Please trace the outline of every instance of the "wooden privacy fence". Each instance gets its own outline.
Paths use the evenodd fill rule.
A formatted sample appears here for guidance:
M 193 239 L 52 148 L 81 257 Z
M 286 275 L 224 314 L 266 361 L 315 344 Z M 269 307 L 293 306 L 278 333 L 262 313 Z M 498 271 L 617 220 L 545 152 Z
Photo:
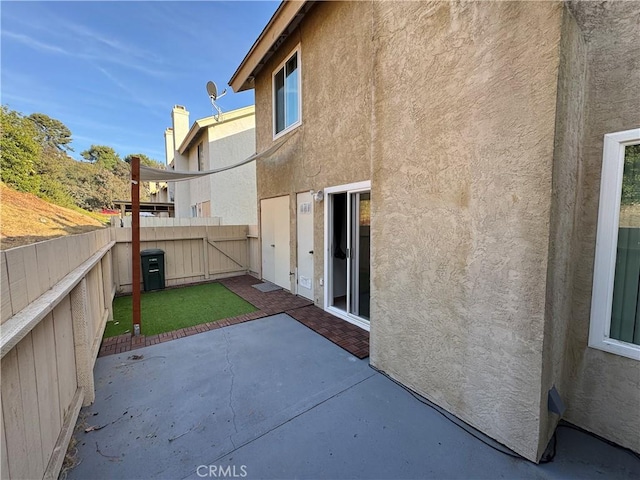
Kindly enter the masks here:
M 81 406 L 91 404 L 94 399 L 93 369 L 106 323 L 112 314 L 111 306 L 115 288 L 113 281 L 111 250 L 114 244 L 110 228 L 85 234 L 61 238 L 1 252 L 1 379 L 0 392 L 1 478 L 57 478 Z
M 112 301 L 117 291 L 131 291 L 131 228 L 110 228 L 79 235 L 65 237 L 0 252 L 1 291 L 0 332 L 1 369 L 0 400 L 0 478 L 57 478 L 81 407 L 95 400 L 93 369 L 107 321 L 112 319 Z M 248 273 L 259 274 L 259 252 L 256 226 L 184 226 L 184 227 L 141 228 L 141 249 L 156 248 L 164 249 L 168 285 L 178 285 Z
M 259 275 L 259 259 L 255 254 L 260 251 L 257 247 L 257 227 L 239 226 L 185 226 L 175 227 L 141 228 L 141 250 L 150 249 L 162 249 L 165 253 L 165 278 L 167 286 L 173 286 L 194 283 L 248 273 Z M 131 228 L 114 228 L 116 244 L 114 250 L 114 272 L 118 293 L 128 293 L 132 291 L 131 267 Z

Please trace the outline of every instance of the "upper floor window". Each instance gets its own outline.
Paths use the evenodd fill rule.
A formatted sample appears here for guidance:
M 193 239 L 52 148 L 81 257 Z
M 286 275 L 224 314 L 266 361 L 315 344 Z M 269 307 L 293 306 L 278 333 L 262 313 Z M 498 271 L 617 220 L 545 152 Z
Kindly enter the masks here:
M 300 50 L 299 45 L 273 73 L 273 89 L 274 137 L 284 133 L 294 128 L 300 124 L 301 118 L 301 99 Z
M 589 346 L 640 360 L 640 128 L 605 135 L 604 142 L 593 286 Z

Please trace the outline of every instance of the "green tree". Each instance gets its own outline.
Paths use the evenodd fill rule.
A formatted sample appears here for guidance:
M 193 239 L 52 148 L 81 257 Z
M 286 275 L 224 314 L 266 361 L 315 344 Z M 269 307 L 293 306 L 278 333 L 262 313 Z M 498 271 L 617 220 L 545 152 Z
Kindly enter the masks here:
M 37 141 L 38 133 L 34 124 L 19 113 L 3 105 L 0 111 L 0 174 L 2 181 L 18 190 L 37 194 L 41 180 L 36 171 L 42 150 L 41 146 Z
M 93 145 L 87 150 L 80 153 L 82 157 L 89 162 L 93 163 L 111 171 L 115 170 L 120 162 L 122 161 L 116 151 L 111 147 L 103 145 Z
M 38 167 L 37 172 L 40 177 L 40 186 L 38 196 L 58 205 L 69 207 L 76 205 L 69 193 L 70 187 L 65 177 L 65 171 L 70 165 L 77 162 L 55 148 L 48 146 L 43 149 Z
M 72 141 L 71 132 L 62 122 L 58 120 L 41 113 L 33 113 L 28 117 L 36 126 L 41 135 L 43 146 L 49 146 L 55 148 L 60 151 L 73 151 L 73 148 L 69 145 Z
M 148 167 L 160 169 L 166 169 L 165 165 L 162 163 L 150 158 L 146 155 L 141 153 L 135 154 L 130 154 L 125 157 L 124 162 L 131 164 L 131 157 L 136 156 L 140 158 L 140 164 Z

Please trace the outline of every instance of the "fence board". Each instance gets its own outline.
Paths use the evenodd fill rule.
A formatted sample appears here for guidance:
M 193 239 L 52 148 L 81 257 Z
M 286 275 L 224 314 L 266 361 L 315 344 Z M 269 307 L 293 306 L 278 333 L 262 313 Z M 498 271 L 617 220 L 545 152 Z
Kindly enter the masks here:
M 183 275 L 186 277 L 190 277 L 193 271 L 193 267 L 191 265 L 191 244 L 187 241 L 180 242 L 182 258 Z M 177 260 L 180 261 L 180 259 Z
M 82 263 L 78 254 L 79 246 L 79 236 L 71 236 L 67 237 L 66 236 L 68 245 L 67 250 L 68 263 L 71 270 L 75 268 Z
M 192 271 L 204 274 L 204 265 L 203 256 L 204 258 L 203 250 L 202 241 L 191 240 L 189 241 L 191 248 L 191 259 Z
M 27 422 L 25 426 L 25 437 L 27 445 L 27 455 L 29 466 L 29 478 L 38 478 L 42 477 L 46 463 L 42 446 L 39 415 L 35 365 L 32 337 L 29 333 L 16 347 L 18 358 L 18 367 L 19 373 L 21 394 L 24 417 Z
M 51 285 L 50 281 L 49 272 L 49 257 L 50 253 L 47 246 L 47 242 L 43 242 L 36 244 L 36 253 L 37 263 L 38 279 L 40 287 L 40 291 L 44 293 L 49 289 Z
M 51 250 L 51 255 L 52 261 L 50 265 L 50 273 L 52 285 L 61 280 L 65 275 L 71 271 L 69 267 L 69 254 L 68 249 L 69 243 L 64 236 L 60 238 L 49 241 L 48 243 Z
M 30 246 L 20 247 L 23 252 L 23 262 L 24 260 L 26 278 L 28 302 L 30 303 L 36 300 L 43 292 L 40 288 L 40 283 L 38 279 L 38 269 L 37 264 L 36 249 L 34 245 L 28 245 Z
M 77 387 L 73 332 L 70 300 L 68 295 L 53 311 L 53 320 L 56 351 L 57 372 L 66 372 L 66 374 L 60 376 L 58 385 L 60 404 L 60 414 L 63 419 L 66 416 L 70 408 L 72 399 L 75 393 Z
M 3 323 L 13 315 L 10 293 L 8 271 L 5 252 L 0 252 L 0 323 Z
M 130 252 L 131 248 L 130 242 L 125 244 L 116 244 L 116 248 L 115 250 L 118 257 L 118 269 L 120 277 L 120 285 L 127 284 L 131 284 L 131 256 Z
M 250 273 L 257 275 L 259 278 L 261 275 L 261 263 L 260 254 L 261 256 L 259 237 L 259 227 L 256 225 L 250 225 L 247 230 L 248 242 L 248 260 Z
M 206 227 L 201 225 L 202 226 L 193 226 L 188 229 L 187 229 L 185 238 L 189 238 L 196 239 L 206 236 Z
M 91 253 L 91 249 L 90 245 L 91 245 L 89 236 L 77 236 L 79 240 L 78 247 L 79 245 L 79 254 L 81 259 L 81 263 L 87 260 Z
M 104 293 L 101 290 L 101 284 L 104 282 L 103 263 L 99 262 L 94 269 L 96 273 L 94 281 L 94 287 L 96 292 L 97 306 L 97 311 L 100 315 L 100 319 L 103 313 L 106 309 Z
M 26 438 L 26 425 L 21 396 L 17 349 L 13 348 L 0 362 L 2 380 L 0 387 L 4 412 L 5 431 L 6 437 L 10 441 L 7 445 L 8 462 L 12 477 L 20 479 L 27 478 L 35 478 L 30 471 Z
M 218 278 L 224 273 L 233 274 L 249 271 L 250 259 L 247 236 L 248 226 L 207 226 L 187 227 L 183 226 L 146 228 L 141 229 L 142 249 L 157 248 L 165 251 L 165 279 L 168 286 L 186 284 L 204 280 L 212 273 Z M 114 278 L 120 292 L 131 292 L 130 264 L 130 243 L 119 242 L 114 249 Z M 217 245 L 224 253 L 207 244 L 205 249 L 204 235 L 215 240 Z M 127 235 L 118 232 L 131 230 L 126 228 L 114 228 L 115 234 L 118 238 L 128 239 Z M 205 255 L 208 261 L 208 269 L 205 265 Z M 238 263 L 230 259 L 226 255 L 232 256 Z
M 88 307 L 89 321 L 88 320 L 89 327 L 88 331 L 89 335 L 88 339 L 93 339 L 98 331 L 102 322 L 104 315 L 104 305 L 100 301 L 101 296 L 100 292 L 101 266 L 99 262 L 94 268 L 87 277 L 87 291 L 89 303 Z
M 57 369 L 53 323 L 53 318 L 50 313 L 32 332 L 38 397 L 38 403 L 41 426 L 42 444 L 43 453 L 48 453 L 52 451 L 55 445 L 62 423 L 59 395 L 57 387 L 59 373 Z
M 116 242 L 131 242 L 132 240 L 132 232 L 131 228 L 116 228 L 115 230 L 116 238 Z
M 12 309 L 16 312 L 21 310 L 29 304 L 28 297 L 26 275 L 23 254 L 23 249 L 15 248 L 6 251 L 6 259 L 9 287 L 10 292 Z
M 178 263 L 176 257 L 176 247 L 175 242 L 171 241 L 162 242 L 161 247 L 165 252 L 165 266 L 167 275 L 172 271 L 172 275 L 177 275 L 178 269 Z
M 6 479 L 10 478 L 10 473 L 8 461 L 7 441 L 6 436 L 3 414 L 2 405 L 2 396 L 0 395 L 0 459 L 0 478 Z
M 87 339 L 88 347 L 97 353 L 103 324 L 109 313 L 107 307 L 113 288 L 112 265 L 103 273 L 104 264 L 112 259 L 109 250 L 115 247 L 111 242 L 112 233 L 106 229 L 85 234 L 60 238 L 0 253 L 2 312 L 2 352 L 0 394 L 0 477 L 5 478 L 42 478 L 45 473 L 53 478 L 57 476 L 84 395 L 83 389 L 78 389 L 74 335 L 74 326 L 69 295 L 76 282 L 88 277 L 89 291 L 85 298 L 88 315 L 87 322 L 93 329 L 94 335 Z M 95 358 L 91 358 L 88 368 L 92 369 Z

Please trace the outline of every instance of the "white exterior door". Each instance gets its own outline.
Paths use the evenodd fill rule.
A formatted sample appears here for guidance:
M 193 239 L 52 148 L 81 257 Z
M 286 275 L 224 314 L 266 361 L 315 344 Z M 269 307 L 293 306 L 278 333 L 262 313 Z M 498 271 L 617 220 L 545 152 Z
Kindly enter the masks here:
M 314 271 L 313 221 L 313 202 L 312 195 L 308 192 L 297 194 L 297 282 L 296 293 L 301 296 L 313 301 L 314 299 L 314 289 L 313 285 Z
M 289 290 L 291 289 L 290 274 L 290 263 L 289 196 L 261 200 L 261 228 L 262 250 L 262 275 L 264 279 Z

